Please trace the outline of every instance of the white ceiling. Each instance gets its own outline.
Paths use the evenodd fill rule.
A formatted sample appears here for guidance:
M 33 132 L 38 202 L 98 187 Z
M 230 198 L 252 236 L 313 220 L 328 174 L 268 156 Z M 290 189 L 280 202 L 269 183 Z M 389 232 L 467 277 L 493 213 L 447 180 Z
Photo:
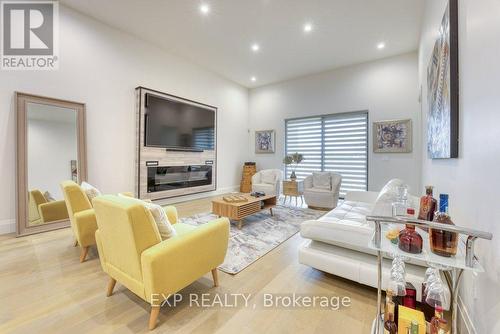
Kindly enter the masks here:
M 417 50 L 423 5 L 422 0 L 208 0 L 204 2 L 197 0 L 61 0 L 62 3 L 92 17 L 157 45 L 170 52 L 194 62 L 246 87 L 254 87 L 339 67 L 373 60 Z M 210 5 L 210 14 L 202 15 L 199 9 L 201 2 Z M 312 22 L 314 29 L 309 33 L 304 33 L 303 26 L 306 22 Z M 253 42 L 260 44 L 260 51 L 254 54 L 250 48 Z M 383 40 L 387 46 L 381 51 L 375 46 Z M 250 76 L 256 76 L 257 82 L 251 82 Z

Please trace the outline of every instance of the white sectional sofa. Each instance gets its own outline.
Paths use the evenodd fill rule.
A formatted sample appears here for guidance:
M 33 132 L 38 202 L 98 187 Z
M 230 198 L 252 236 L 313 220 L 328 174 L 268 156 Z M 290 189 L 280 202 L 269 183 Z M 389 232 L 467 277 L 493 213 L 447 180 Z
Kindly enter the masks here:
M 368 247 L 374 232 L 373 224 L 366 221 L 366 216 L 372 214 L 379 192 L 349 192 L 342 203 L 317 220 L 306 221 L 301 226 L 300 234 L 306 240 L 299 249 L 299 262 L 325 272 L 373 287 L 377 287 L 377 252 Z M 406 279 L 414 285 L 417 291 L 417 300 L 421 302 L 421 289 L 427 264 L 412 260 L 406 264 Z M 384 259 L 382 285 L 383 290 L 387 287 L 391 265 L 391 259 Z M 416 202 L 416 198 L 412 197 L 410 201 Z M 449 304 L 444 307 L 449 308 Z

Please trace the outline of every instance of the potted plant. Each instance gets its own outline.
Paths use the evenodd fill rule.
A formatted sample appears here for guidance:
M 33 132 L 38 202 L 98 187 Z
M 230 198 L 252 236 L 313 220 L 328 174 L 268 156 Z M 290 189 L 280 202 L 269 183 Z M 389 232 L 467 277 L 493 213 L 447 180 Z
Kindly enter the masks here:
M 296 180 L 295 170 L 300 163 L 304 160 L 304 158 L 302 154 L 295 152 L 297 153 L 289 154 L 291 155 L 286 155 L 283 160 L 283 163 L 288 166 L 291 166 L 292 172 L 290 178 L 292 180 Z

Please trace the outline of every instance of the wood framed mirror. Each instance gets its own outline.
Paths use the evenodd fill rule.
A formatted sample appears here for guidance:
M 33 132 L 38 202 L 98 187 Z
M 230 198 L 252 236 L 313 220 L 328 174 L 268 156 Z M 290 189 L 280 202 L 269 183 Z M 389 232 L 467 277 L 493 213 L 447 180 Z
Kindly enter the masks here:
M 80 183 L 87 179 L 87 171 L 85 127 L 85 104 L 58 99 L 15 92 L 17 133 L 17 237 L 66 227 L 70 225 L 67 209 L 60 187 L 61 181 L 70 180 Z

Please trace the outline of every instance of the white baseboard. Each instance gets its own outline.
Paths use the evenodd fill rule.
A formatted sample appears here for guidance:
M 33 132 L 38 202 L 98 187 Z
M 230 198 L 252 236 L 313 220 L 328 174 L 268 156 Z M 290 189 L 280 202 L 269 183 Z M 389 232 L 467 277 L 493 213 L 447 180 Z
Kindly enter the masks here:
M 458 315 L 457 313 L 458 319 L 458 333 L 463 334 L 476 334 L 478 333 L 470 316 L 470 314 L 467 308 L 460 295 L 459 294 L 457 303 L 458 305 Z
M 0 236 L 1 234 L 5 234 L 14 233 L 16 230 L 16 223 L 15 219 L 6 219 L 4 220 L 0 220 Z
M 201 193 L 175 197 L 171 198 L 153 201 L 161 205 L 165 205 L 183 202 L 198 199 L 215 196 L 232 192 L 236 192 L 239 191 L 240 185 L 234 185 L 229 187 L 219 188 L 215 191 L 205 192 Z

